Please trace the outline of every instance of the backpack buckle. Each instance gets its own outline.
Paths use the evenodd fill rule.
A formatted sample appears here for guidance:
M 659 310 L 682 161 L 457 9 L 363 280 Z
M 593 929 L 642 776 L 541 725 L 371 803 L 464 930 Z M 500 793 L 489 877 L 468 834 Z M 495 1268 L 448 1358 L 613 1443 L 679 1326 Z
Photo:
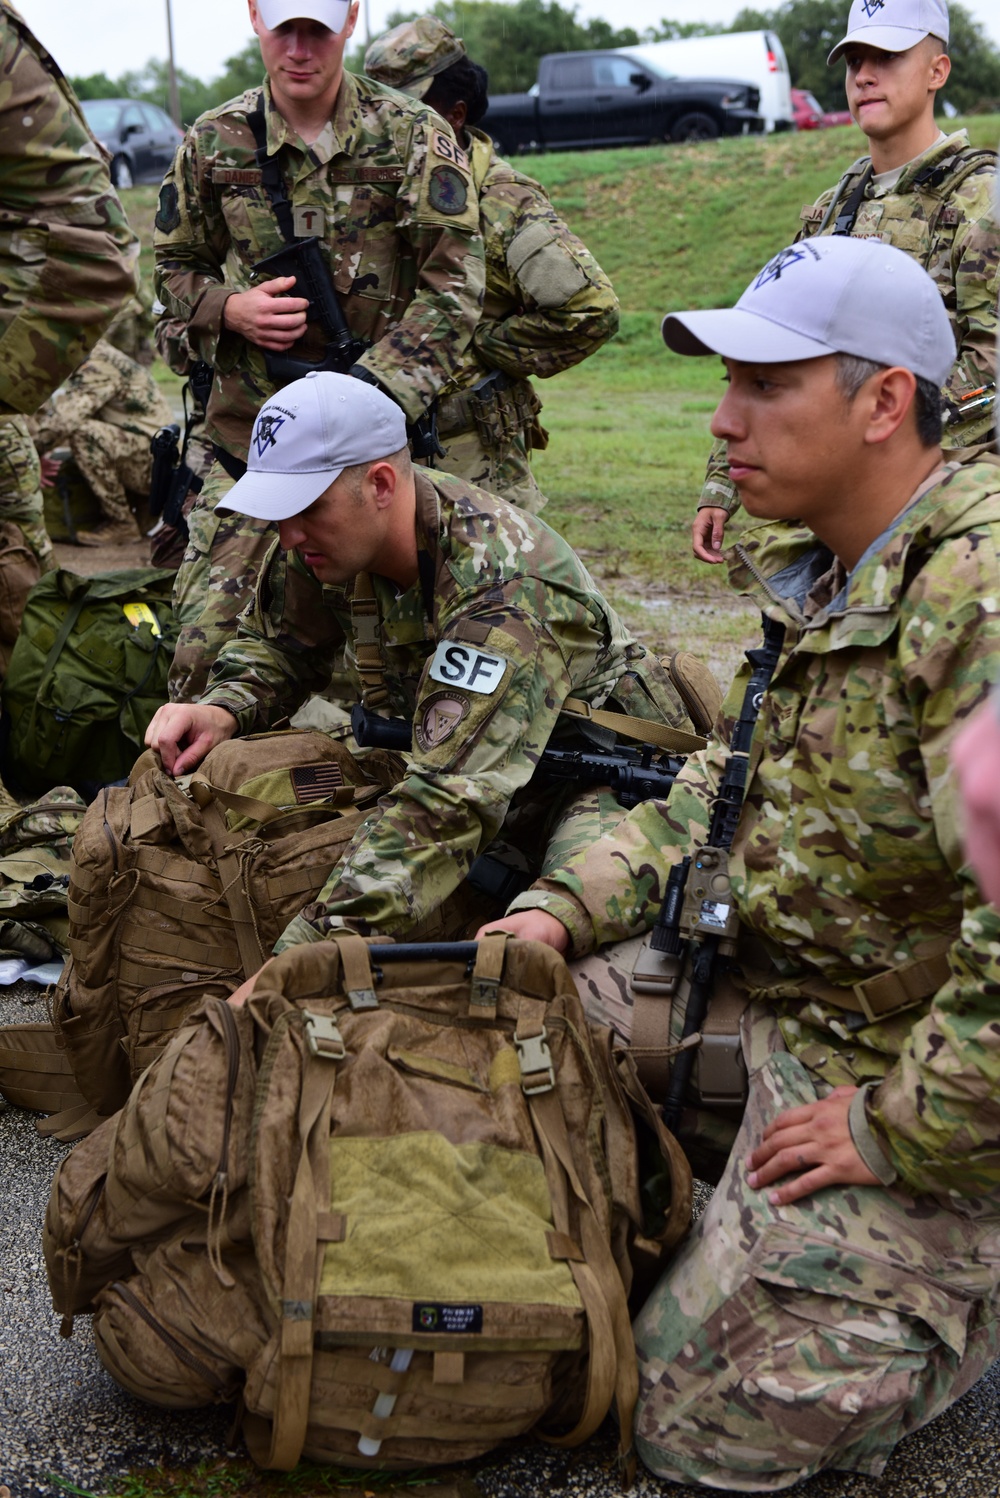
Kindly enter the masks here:
M 343 1060 L 346 1056 L 346 1048 L 340 1031 L 332 1017 L 320 1015 L 305 1011 L 303 1015 L 306 1042 L 309 1053 L 317 1058 L 329 1060 Z
M 543 1027 L 540 1034 L 522 1038 L 515 1035 L 514 1040 L 521 1072 L 522 1091 L 527 1096 L 539 1095 L 555 1088 L 555 1076 L 551 1053 L 547 1043 L 547 1030 Z

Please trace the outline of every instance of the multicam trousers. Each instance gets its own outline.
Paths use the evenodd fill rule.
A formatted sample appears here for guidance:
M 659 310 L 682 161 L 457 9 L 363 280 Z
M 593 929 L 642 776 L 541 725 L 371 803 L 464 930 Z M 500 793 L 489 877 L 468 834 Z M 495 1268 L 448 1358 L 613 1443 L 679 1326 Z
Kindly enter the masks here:
M 45 528 L 39 458 L 23 416 L 0 421 L 0 521 L 12 521 L 18 526 L 27 544 L 37 557 L 43 571 L 55 566 L 52 544 Z
M 635 1430 L 639 1456 L 654 1473 L 677 1482 L 741 1492 L 779 1491 L 827 1468 L 879 1474 L 899 1440 L 945 1410 L 983 1375 L 1000 1352 L 1000 1202 L 915 1198 L 899 1187 L 834 1187 L 786 1207 L 776 1207 L 746 1182 L 745 1159 L 770 1122 L 788 1108 L 812 1102 L 828 1090 L 784 1049 L 770 1011 L 754 1005 L 745 1016 L 744 1048 L 750 1067 L 749 1100 L 723 1175 L 701 1220 L 674 1258 L 634 1323 L 641 1382 Z M 639 942 L 628 942 L 573 966 L 588 1014 L 628 1035 L 630 1006 L 627 981 Z
M 103 516 L 112 523 L 132 522 L 132 513 L 126 491 L 147 497 L 150 486 L 152 462 L 149 436 L 127 431 L 111 423 L 88 419 L 78 424 L 67 440 L 74 459 L 84 478 L 98 500 Z

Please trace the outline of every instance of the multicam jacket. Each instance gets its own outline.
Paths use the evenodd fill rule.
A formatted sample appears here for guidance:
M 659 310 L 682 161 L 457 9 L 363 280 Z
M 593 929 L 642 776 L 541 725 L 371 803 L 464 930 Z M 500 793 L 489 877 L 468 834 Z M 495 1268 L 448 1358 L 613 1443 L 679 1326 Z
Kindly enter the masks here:
M 961 130 L 943 139 L 907 165 L 894 187 L 868 187 L 851 230 L 852 237 L 876 237 L 912 255 L 929 273 L 941 292 L 959 353 L 943 392 L 947 417 L 942 444 L 947 449 L 973 448 L 993 441 L 997 409 L 995 401 L 977 405 L 965 418 L 960 415 L 963 400 L 996 380 L 998 309 L 1000 290 L 1000 230 L 993 216 L 993 196 L 996 189 L 996 157 L 970 148 L 967 132 Z M 833 233 L 837 216 L 870 163 L 865 156 L 852 164 L 839 184 L 802 210 L 799 240 L 818 233 L 834 196 L 838 205 L 822 232 Z M 724 444 L 714 446 L 698 506 L 722 506 L 731 512 L 740 506 L 738 494 L 728 475 Z
M 361 360 L 413 420 L 425 410 L 463 356 L 480 313 L 484 276 L 477 201 L 466 161 L 448 127 L 428 109 L 365 78 L 344 74 L 330 123 L 309 148 L 286 124 L 263 83 L 268 153 L 278 158 L 298 237 L 318 235 L 351 333 L 372 345 Z M 252 90 L 201 116 L 188 133 L 161 190 L 156 221 L 156 290 L 169 315 L 188 322 L 191 345 L 217 370 L 206 432 L 209 438 L 245 460 L 254 416 L 276 387 L 266 373 L 263 352 L 222 327 L 226 297 L 256 284 L 253 265 L 285 245 L 262 181 L 247 116 L 260 106 L 261 90 Z
M 135 292 L 139 246 L 111 184 L 104 154 L 87 126 L 75 95 L 54 60 L 35 38 L 11 3 L 0 0 L 0 415 L 33 412 L 86 355 L 125 300 Z
M 28 424 L 38 450 L 43 453 L 62 445 L 84 420 L 95 419 L 135 435 L 150 438 L 173 419 L 171 409 L 149 372 L 105 340 L 100 340 L 90 355 Z
M 588 249 L 558 216 L 542 186 L 496 155 L 490 137 L 479 129 L 468 129 L 470 169 L 479 195 L 481 228 L 486 254 L 486 290 L 482 316 L 474 334 L 471 346 L 448 389 L 464 389 L 494 367 L 515 378 L 552 376 L 579 363 L 613 337 L 618 327 L 618 301 L 611 283 Z
M 417 530 L 423 582 L 400 594 L 388 580 L 372 578 L 378 605 L 388 711 L 414 719 L 413 756 L 406 776 L 360 833 L 312 908 L 288 927 L 281 944 L 320 939 L 344 922 L 391 935 L 421 920 L 451 893 L 502 824 L 514 793 L 527 784 L 567 697 L 573 694 L 601 707 L 610 697 L 627 713 L 688 729 L 688 716 L 662 668 L 628 632 L 567 543 L 541 521 L 458 479 L 417 470 Z M 351 615 L 351 589 L 323 586 L 299 564 L 275 549 L 261 577 L 254 603 L 242 618 L 238 635 L 220 654 L 203 701 L 235 713 L 241 734 L 267 727 L 327 684 L 339 648 L 347 640 L 349 665 L 355 664 L 354 640 L 365 641 Z
M 948 752 L 959 726 L 988 694 L 1000 657 L 1000 474 L 992 462 L 962 466 L 955 464 L 872 544 L 847 579 L 830 570 L 832 555 L 800 529 L 753 526 L 735 549 L 734 583 L 787 625 L 782 654 L 755 728 L 746 798 L 731 857 L 732 885 L 743 929 L 741 955 L 759 949 L 749 964 L 752 992 L 775 1003 L 787 1046 L 821 1078 L 837 1085 L 882 1078 L 869 1113 L 886 1151 L 905 1182 L 916 1192 L 973 1196 L 1000 1191 L 1000 914 L 982 899 L 963 857 L 956 789 Z M 514 902 L 514 908 L 545 907 L 567 926 L 577 952 L 639 932 L 655 920 L 668 870 L 707 829 L 709 804 L 726 757 L 720 744 L 689 759 L 666 804 L 647 802 L 630 812 L 615 834 Z M 949 976 L 913 1007 L 872 1024 L 829 1001 L 829 984 L 840 990 L 936 953 Z M 747 668 L 737 676 L 724 708 L 727 738 L 746 687 Z M 812 618 L 802 605 L 814 584 Z

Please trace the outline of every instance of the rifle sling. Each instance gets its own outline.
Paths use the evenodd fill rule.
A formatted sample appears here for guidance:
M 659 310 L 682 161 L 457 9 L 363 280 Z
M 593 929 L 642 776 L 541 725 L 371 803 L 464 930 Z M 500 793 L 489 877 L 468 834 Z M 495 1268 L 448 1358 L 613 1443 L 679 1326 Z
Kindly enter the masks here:
M 246 122 L 253 135 L 256 149 L 255 156 L 261 172 L 261 182 L 273 209 L 279 230 L 286 243 L 292 244 L 296 243 L 291 205 L 276 156 L 269 155 L 267 148 L 267 133 L 264 94 L 262 90 L 258 97 L 257 107 L 246 116 Z
M 707 747 L 708 741 L 705 737 L 649 720 L 622 713 L 593 708 L 584 700 L 571 697 L 564 700 L 561 711 L 569 716 L 583 717 L 597 726 L 610 729 L 622 736 L 671 752 L 687 755 Z

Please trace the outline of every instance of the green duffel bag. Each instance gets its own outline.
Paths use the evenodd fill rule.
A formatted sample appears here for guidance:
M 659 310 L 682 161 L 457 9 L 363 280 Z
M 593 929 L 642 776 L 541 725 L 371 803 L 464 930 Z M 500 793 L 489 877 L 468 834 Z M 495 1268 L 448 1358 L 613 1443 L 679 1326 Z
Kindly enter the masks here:
M 61 569 L 45 574 L 30 592 L 2 691 L 6 731 L 2 762 L 3 782 L 25 795 L 37 795 L 57 784 L 69 784 L 89 799 L 99 786 L 126 778 L 143 745 L 145 730 L 156 709 L 167 699 L 167 675 L 178 634 L 171 607 L 172 571 L 142 568 L 83 576 Z

